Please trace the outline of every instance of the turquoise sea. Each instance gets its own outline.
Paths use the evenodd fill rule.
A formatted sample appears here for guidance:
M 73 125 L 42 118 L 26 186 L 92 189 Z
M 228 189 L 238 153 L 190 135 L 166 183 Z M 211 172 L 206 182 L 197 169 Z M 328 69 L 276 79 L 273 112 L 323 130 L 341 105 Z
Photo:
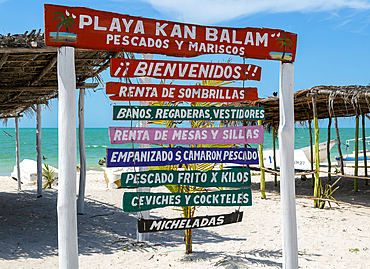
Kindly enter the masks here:
M 87 163 L 87 170 L 102 170 L 97 161 L 104 158 L 108 147 L 115 148 L 129 148 L 133 146 L 132 144 L 116 145 L 111 145 L 109 141 L 108 132 L 108 128 L 85 128 L 85 139 Z M 0 175 L 5 176 L 10 175 L 16 163 L 15 128 L 0 128 Z M 46 158 L 44 162 L 58 168 L 58 128 L 42 128 L 42 155 Z M 20 128 L 20 160 L 27 159 L 36 160 L 36 128 Z M 346 140 L 355 138 L 355 128 L 340 128 L 341 147 L 343 154 L 350 153 L 354 150 L 354 141 L 350 143 L 350 149 L 345 146 Z M 309 146 L 309 128 L 295 128 L 295 148 L 298 149 L 304 147 Z M 272 134 L 265 132 L 264 145 L 264 149 L 272 149 Z M 320 128 L 320 142 L 327 141 L 327 128 Z M 336 145 L 331 149 L 331 159 L 334 160 L 335 156 L 338 156 L 338 150 Z M 331 139 L 336 139 L 336 133 L 334 127 L 331 130 Z M 366 136 L 370 136 L 370 129 L 366 129 Z M 360 129 L 359 137 L 362 137 L 362 130 Z M 78 144 L 78 129 L 77 131 L 77 146 Z M 360 140 L 360 149 L 362 149 L 362 143 Z M 138 148 L 137 143 L 133 147 Z M 253 148 L 258 145 L 252 145 Z M 76 161 L 79 163 L 79 159 Z
M 111 145 L 109 141 L 108 128 L 85 128 L 85 148 L 86 154 L 87 170 L 102 170 L 101 167 L 98 163 L 99 160 L 104 158 L 106 154 L 106 149 L 109 147 L 121 148 L 132 147 L 132 144 L 116 145 Z M 0 128 L 0 175 L 10 175 L 16 163 L 16 153 L 15 130 L 14 128 Z M 58 168 L 58 128 L 43 128 L 41 133 L 42 143 L 42 155 L 46 158 L 43 162 Z M 29 159 L 36 160 L 36 128 L 19 128 L 20 152 L 20 162 L 24 159 Z M 77 148 L 77 163 L 79 166 L 79 149 Z M 76 130 L 77 138 L 77 147 L 78 147 L 78 129 Z M 11 137 L 5 134 L 8 133 Z

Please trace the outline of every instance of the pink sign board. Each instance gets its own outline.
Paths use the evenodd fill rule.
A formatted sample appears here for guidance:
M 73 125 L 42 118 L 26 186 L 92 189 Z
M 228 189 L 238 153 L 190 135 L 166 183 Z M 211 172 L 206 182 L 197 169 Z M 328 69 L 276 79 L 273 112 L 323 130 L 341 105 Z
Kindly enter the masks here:
M 227 127 L 205 128 L 161 128 L 119 127 L 109 127 L 109 136 L 111 144 L 137 143 L 152 144 L 220 144 L 252 144 L 263 143 L 264 139 L 263 132 L 263 126 L 242 126 L 238 127 Z

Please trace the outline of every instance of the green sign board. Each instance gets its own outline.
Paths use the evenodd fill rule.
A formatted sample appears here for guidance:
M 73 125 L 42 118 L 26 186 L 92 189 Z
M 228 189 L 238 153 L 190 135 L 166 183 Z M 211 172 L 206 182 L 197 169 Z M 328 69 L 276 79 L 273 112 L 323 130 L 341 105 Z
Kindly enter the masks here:
M 265 120 L 265 111 L 263 107 L 177 107 L 155 106 L 113 106 L 113 119 L 116 120 Z
M 125 192 L 123 196 L 123 211 L 128 212 L 135 212 L 144 211 L 156 208 L 160 208 L 170 206 L 184 207 L 185 206 L 252 206 L 252 196 L 250 187 L 245 189 L 233 190 L 224 190 L 211 192 L 195 193 L 162 193 L 140 192 Z
M 231 168 L 233 169 L 217 170 L 213 170 L 205 172 L 199 171 L 182 171 L 160 170 L 154 170 L 142 172 L 136 172 L 122 173 L 121 178 L 120 187 L 124 188 L 129 187 L 154 187 L 166 185 L 185 185 L 205 187 L 250 187 L 251 183 L 250 168 Z

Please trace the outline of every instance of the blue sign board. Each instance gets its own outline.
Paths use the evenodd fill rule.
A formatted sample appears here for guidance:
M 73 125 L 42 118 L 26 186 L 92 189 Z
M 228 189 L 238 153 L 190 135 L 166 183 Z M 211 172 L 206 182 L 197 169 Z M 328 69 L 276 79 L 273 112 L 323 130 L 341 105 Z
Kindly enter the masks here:
M 259 164 L 259 161 L 257 149 L 251 148 L 151 148 L 147 149 L 107 149 L 107 162 L 106 160 L 107 167 L 122 167 L 145 166 L 155 166 L 172 165 L 198 163 L 232 163 L 246 165 Z

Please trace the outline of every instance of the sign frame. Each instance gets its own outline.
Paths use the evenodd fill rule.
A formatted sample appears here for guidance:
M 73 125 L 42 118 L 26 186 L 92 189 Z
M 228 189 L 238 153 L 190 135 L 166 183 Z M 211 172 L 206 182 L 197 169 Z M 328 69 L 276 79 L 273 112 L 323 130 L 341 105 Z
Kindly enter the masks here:
M 243 217 L 243 211 L 235 211 L 235 212 L 228 214 L 199 216 L 191 218 L 181 218 L 169 219 L 165 218 L 156 220 L 152 219 L 148 220 L 144 219 L 138 219 L 137 222 L 138 231 L 141 233 L 157 232 L 161 231 L 180 230 L 202 228 L 216 227 L 218 226 L 236 223 L 241 222 Z M 169 223 L 172 225 L 168 227 Z
M 254 148 L 168 148 L 122 149 L 115 149 L 107 148 L 106 167 L 129 167 L 152 166 L 175 165 L 197 163 L 231 163 L 243 165 L 248 165 L 259 164 L 259 159 L 258 150 Z
M 242 87 L 214 86 L 192 85 L 182 85 L 150 84 L 134 84 L 118 82 L 108 82 L 106 85 L 106 94 L 112 94 L 109 98 L 114 101 L 176 101 L 199 102 L 227 102 L 250 101 L 254 101 L 258 100 L 258 93 L 256 87 Z
M 124 51 L 136 53 L 144 53 L 161 54 L 169 56 L 186 57 L 192 57 L 205 54 L 225 54 L 257 59 L 279 60 L 285 62 L 294 62 L 296 53 L 297 35 L 279 29 L 257 28 L 248 27 L 242 28 L 204 26 L 192 24 L 146 18 L 96 10 L 89 8 L 44 4 L 44 16 L 45 42 L 47 46 L 57 47 L 66 46 L 72 46 L 76 48 L 110 51 Z
M 168 193 L 140 192 L 124 192 L 122 205 L 124 212 L 137 212 L 170 206 L 180 207 L 193 206 L 252 206 L 252 193 L 251 188 L 242 188 L 244 189 L 230 190 L 224 190 L 196 193 Z
M 151 60 L 111 58 L 110 63 L 110 73 L 111 77 L 151 77 L 159 79 L 170 79 L 193 80 L 218 80 L 225 81 L 248 80 L 253 80 L 260 81 L 262 68 L 259 66 L 251 64 L 223 63 L 192 62 L 184 61 Z
M 262 125 L 255 125 L 253 126 L 219 127 L 207 128 L 155 128 L 151 127 L 147 128 L 137 127 L 109 127 L 109 138 L 111 144 L 142 143 L 145 144 L 168 144 L 177 145 L 181 144 L 185 145 L 194 144 L 226 144 L 230 145 L 241 144 L 261 144 L 264 140 L 264 131 Z
M 149 121 L 160 120 L 177 120 L 181 121 L 186 120 L 265 120 L 265 111 L 264 107 L 189 107 L 181 106 L 177 107 L 159 106 L 113 106 L 113 120 L 145 120 Z
M 156 187 L 166 185 L 183 185 L 205 187 L 251 187 L 251 174 L 249 168 L 240 167 L 229 169 L 204 171 L 192 170 L 184 171 L 162 170 L 154 170 L 135 172 L 126 172 L 121 174 L 119 189 L 120 188 Z

